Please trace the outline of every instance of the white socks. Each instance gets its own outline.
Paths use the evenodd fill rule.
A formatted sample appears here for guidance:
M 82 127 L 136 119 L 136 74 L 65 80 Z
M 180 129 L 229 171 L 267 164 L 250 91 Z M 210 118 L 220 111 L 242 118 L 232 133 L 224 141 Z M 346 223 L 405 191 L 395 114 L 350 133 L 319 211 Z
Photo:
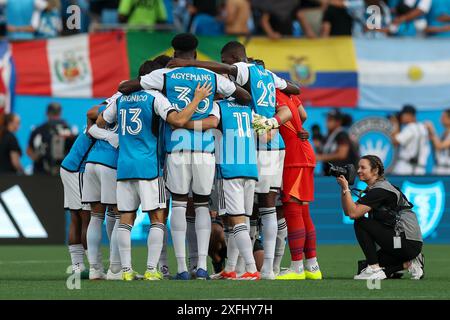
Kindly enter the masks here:
M 147 269 L 151 270 L 152 269 L 156 269 L 163 245 L 164 237 L 165 225 L 161 223 L 155 223 L 151 224 L 147 242 L 148 251 L 147 264 Z
M 162 270 L 160 269 L 164 266 L 168 267 L 167 252 L 168 233 L 168 232 L 167 228 L 164 228 L 164 233 L 163 244 L 159 260 L 159 269 Z
M 121 271 L 121 264 L 119 247 L 118 240 L 118 229 L 120 222 L 120 215 L 115 215 L 115 222 L 114 227 L 112 231 L 110 242 L 110 268 L 109 268 L 113 273 L 117 273 Z
M 72 268 L 73 272 L 76 267 L 77 267 L 81 269 L 84 269 L 84 248 L 82 244 L 74 244 L 68 246 L 70 255 L 71 256 Z
M 303 262 L 303 260 L 300 260 L 296 261 L 291 261 L 291 264 L 290 269 L 295 272 L 298 273 L 303 273 L 304 269 Z
M 106 214 L 106 230 L 108 238 L 108 239 L 111 243 L 112 233 L 115 225 L 116 219 L 116 215 L 113 210 L 108 208 L 108 210 Z M 120 216 L 119 214 L 119 218 L 120 220 Z
M 305 269 L 310 272 L 315 272 L 319 270 L 320 270 L 317 260 L 317 257 L 313 257 L 315 258 L 306 259 L 305 264 Z
M 196 218 L 191 216 L 186 216 L 187 228 L 186 234 L 186 238 L 188 245 L 188 267 L 189 271 L 193 271 L 197 267 L 198 261 L 198 249 L 196 229 L 195 224 Z
M 100 250 L 102 235 L 102 229 L 104 217 L 104 213 L 91 213 L 91 217 L 90 222 L 88 226 L 87 233 L 88 257 L 89 263 L 91 268 L 95 268 L 97 270 L 103 269 L 103 266 L 101 264 L 101 259 L 99 259 L 99 255 L 101 258 L 101 250 Z
M 186 212 L 187 202 L 179 201 L 172 201 L 172 212 L 170 220 L 171 232 L 175 254 L 177 261 L 178 274 L 182 272 L 187 271 L 186 260 L 185 262 L 186 252 L 185 245 L 187 224 L 186 221 Z
M 232 233 L 229 237 L 227 245 L 227 257 L 225 269 L 226 272 L 230 272 L 235 271 L 238 258 L 239 254 L 239 250 L 236 243 L 235 238 L 233 234 Z
M 276 239 L 278 230 L 277 223 L 276 210 L 274 206 L 270 208 L 259 208 L 259 212 L 261 217 L 263 238 L 264 238 L 263 244 L 264 246 L 264 262 L 261 271 L 262 274 L 269 274 L 273 273 L 273 264 L 275 251 Z
M 285 218 L 282 218 L 277 221 L 278 229 L 276 241 L 275 252 L 274 261 L 274 265 L 273 269 L 275 274 L 278 274 L 280 271 L 282 259 L 284 255 L 287 235 L 287 226 Z
M 233 230 L 235 243 L 238 249 L 240 254 L 245 262 L 245 270 L 248 272 L 253 273 L 257 271 L 253 253 L 252 241 L 251 241 L 247 225 L 243 223 L 242 224 L 238 224 L 234 226 Z
M 132 225 L 124 224 L 119 224 L 117 231 L 117 236 L 121 263 L 123 272 L 127 272 L 132 270 L 131 257 L 131 233 Z
M 209 244 L 210 240 L 211 230 L 211 219 L 209 211 L 208 202 L 204 203 L 194 203 L 196 216 L 195 221 L 195 228 L 197 237 L 198 255 L 198 261 L 197 268 L 200 269 L 207 270 L 207 261 Z

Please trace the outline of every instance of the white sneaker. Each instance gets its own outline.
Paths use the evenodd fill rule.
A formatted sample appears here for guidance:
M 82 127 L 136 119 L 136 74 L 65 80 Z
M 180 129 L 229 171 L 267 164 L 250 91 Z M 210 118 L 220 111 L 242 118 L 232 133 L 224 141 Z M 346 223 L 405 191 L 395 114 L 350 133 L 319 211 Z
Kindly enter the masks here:
M 89 273 L 89 280 L 102 280 L 106 279 L 106 276 L 103 270 L 98 270 L 94 268 L 90 268 Z
M 272 271 L 268 273 L 262 273 L 262 272 L 260 273 L 261 277 L 261 279 L 268 280 L 274 280 L 276 278 L 274 272 Z
M 424 276 L 424 257 L 422 253 L 421 252 L 418 256 L 411 261 L 411 264 L 408 270 L 411 275 L 411 279 L 415 280 L 419 280 L 423 278 Z
M 373 280 L 375 279 L 382 280 L 387 278 L 382 268 L 378 267 L 379 268 L 373 268 L 369 266 L 362 270 L 360 274 L 354 276 L 355 281 L 356 280 Z
M 121 270 L 117 273 L 113 273 L 109 268 L 106 275 L 106 280 L 114 281 L 115 280 L 122 280 L 122 270 Z

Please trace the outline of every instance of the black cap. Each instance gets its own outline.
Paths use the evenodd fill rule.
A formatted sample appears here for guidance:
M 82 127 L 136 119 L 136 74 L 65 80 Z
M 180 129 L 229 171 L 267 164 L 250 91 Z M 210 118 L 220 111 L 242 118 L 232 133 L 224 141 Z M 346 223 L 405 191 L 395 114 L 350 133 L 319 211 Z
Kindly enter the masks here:
M 343 114 L 339 109 L 335 108 L 331 110 L 326 114 L 328 116 L 326 117 L 332 118 L 338 120 L 342 120 L 344 115 Z
M 57 102 L 53 102 L 49 104 L 47 108 L 47 114 L 58 115 L 60 114 L 62 109 L 61 105 Z
M 416 115 L 416 111 L 417 112 L 415 107 L 411 105 L 404 105 L 402 109 L 399 114 L 400 115 L 405 114 L 409 114 Z

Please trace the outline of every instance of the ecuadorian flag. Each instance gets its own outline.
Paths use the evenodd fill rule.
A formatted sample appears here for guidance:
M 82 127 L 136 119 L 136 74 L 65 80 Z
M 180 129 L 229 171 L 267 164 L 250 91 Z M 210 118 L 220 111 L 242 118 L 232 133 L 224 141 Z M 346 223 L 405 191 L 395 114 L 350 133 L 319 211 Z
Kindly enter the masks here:
M 301 99 L 306 106 L 343 107 L 356 107 L 358 100 L 358 79 L 354 45 L 351 38 L 339 37 L 340 38 L 314 40 L 292 39 L 273 41 L 266 38 L 252 38 L 246 46 L 247 56 L 263 60 L 267 68 L 283 78 L 295 81 L 301 85 Z

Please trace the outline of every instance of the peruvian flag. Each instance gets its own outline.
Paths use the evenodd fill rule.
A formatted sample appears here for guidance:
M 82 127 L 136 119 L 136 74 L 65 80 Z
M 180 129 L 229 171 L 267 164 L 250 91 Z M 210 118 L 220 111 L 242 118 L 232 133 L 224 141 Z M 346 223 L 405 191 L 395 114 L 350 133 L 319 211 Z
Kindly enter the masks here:
M 12 62 L 10 45 L 5 39 L 0 42 L 0 114 L 4 113 L 8 113 L 12 110 L 14 91 L 14 66 Z
M 117 91 L 118 84 L 122 81 L 129 78 L 129 69 L 126 45 L 126 35 L 121 31 L 78 35 L 52 39 L 13 43 L 13 56 L 16 67 L 17 80 L 16 93 L 26 95 L 41 95 L 59 97 L 108 97 Z

